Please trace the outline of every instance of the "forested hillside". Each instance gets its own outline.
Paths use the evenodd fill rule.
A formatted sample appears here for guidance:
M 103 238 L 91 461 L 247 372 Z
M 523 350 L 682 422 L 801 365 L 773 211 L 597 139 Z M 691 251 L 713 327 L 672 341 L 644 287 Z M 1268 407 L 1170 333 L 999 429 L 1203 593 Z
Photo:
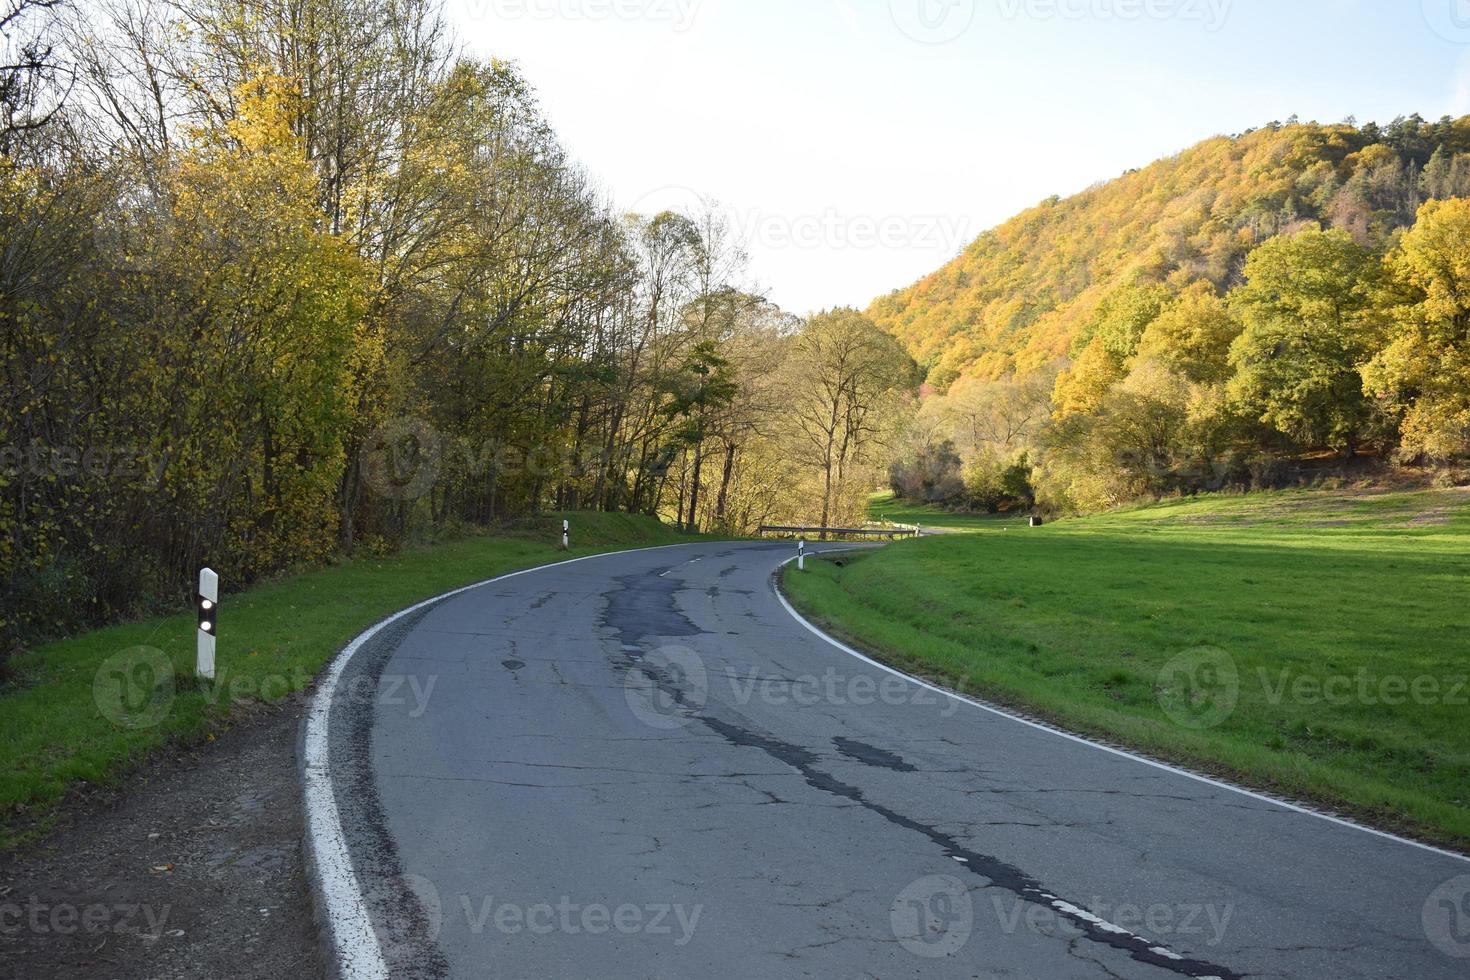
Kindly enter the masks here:
M 876 301 L 869 312 L 925 365 L 932 390 L 894 481 L 905 494 L 989 504 L 1038 501 L 1057 510 L 1089 509 L 1171 492 L 1280 482 L 1284 460 L 1318 452 L 1447 467 L 1470 456 L 1470 187 L 1470 118 L 1427 123 L 1415 116 L 1385 127 L 1289 123 L 1213 140 L 1065 200 L 1053 198 L 978 238 L 958 259 L 912 287 Z
M 957 259 L 916 284 L 875 301 L 868 314 L 900 338 L 931 372 L 931 382 L 945 388 L 961 374 L 986 379 L 1033 371 L 1068 353 L 1108 293 L 1134 282 L 1161 283 L 1176 292 L 1199 280 L 1223 290 L 1241 282 L 1246 255 L 1267 238 L 1318 224 L 1348 230 L 1359 244 L 1382 250 L 1396 230 L 1409 226 L 1424 200 L 1470 195 L 1470 117 L 1429 124 L 1415 117 L 1386 126 L 1277 124 L 1235 137 L 1219 137 L 1066 199 L 1053 197 L 977 238 Z
M 178 4 L 16 0 L 0 27 L 0 351 L 0 649 L 187 599 L 194 570 L 209 563 L 236 589 L 275 571 L 356 552 L 383 553 L 414 534 L 514 521 L 546 507 L 655 514 L 683 528 L 738 531 L 764 520 L 859 514 L 875 473 L 874 441 L 915 381 L 912 363 L 892 338 L 852 310 L 797 321 L 763 299 L 719 213 L 624 215 L 613 209 L 545 122 L 530 84 L 511 63 L 466 57 L 432 0 L 204 0 Z

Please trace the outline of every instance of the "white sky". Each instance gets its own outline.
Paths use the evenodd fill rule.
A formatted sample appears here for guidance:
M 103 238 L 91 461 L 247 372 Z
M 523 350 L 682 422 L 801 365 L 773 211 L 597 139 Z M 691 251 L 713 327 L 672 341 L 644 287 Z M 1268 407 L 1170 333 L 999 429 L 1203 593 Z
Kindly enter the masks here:
M 738 227 L 752 259 L 752 277 L 780 305 L 797 314 L 843 304 L 860 306 L 937 268 L 983 230 L 1054 193 L 1066 195 L 1219 133 L 1231 133 L 1293 115 L 1327 122 L 1470 113 L 1470 0 L 446 0 L 447 12 L 470 52 L 519 62 L 564 142 L 622 208 L 650 212 L 707 196 L 718 200 Z

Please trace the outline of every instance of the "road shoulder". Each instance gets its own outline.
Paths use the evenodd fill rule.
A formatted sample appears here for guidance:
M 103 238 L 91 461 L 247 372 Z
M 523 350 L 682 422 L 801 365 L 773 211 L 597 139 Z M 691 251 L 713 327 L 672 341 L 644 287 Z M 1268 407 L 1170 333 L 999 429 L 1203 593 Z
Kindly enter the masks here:
M 305 706 L 292 699 L 272 708 L 260 708 L 216 741 L 163 754 L 133 775 L 121 791 L 68 808 L 65 824 L 42 841 L 6 855 L 0 878 L 0 955 L 5 975 L 32 978 L 92 977 L 159 978 L 215 976 L 314 979 L 324 976 L 304 868 L 301 793 L 296 764 L 296 739 Z

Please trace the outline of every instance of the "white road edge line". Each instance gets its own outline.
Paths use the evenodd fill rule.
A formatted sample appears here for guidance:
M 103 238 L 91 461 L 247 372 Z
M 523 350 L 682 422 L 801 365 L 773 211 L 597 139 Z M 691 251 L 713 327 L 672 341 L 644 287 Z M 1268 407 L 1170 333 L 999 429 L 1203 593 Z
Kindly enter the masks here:
M 857 659 L 933 692 L 1028 727 L 1129 760 L 1297 813 L 1309 816 L 1384 839 L 1470 864 L 1468 856 L 1366 826 L 1346 819 L 1321 812 L 1107 745 L 1046 725 L 1041 724 L 1000 708 L 930 683 L 874 659 L 832 637 L 813 624 L 797 611 L 782 592 L 777 581 L 773 579 L 772 586 L 777 598 L 788 613 L 804 628 L 835 648 Z M 782 561 L 781 568 L 797 560 L 795 556 Z
M 306 838 L 326 908 L 320 911 L 330 934 L 329 940 L 336 955 L 337 974 L 344 980 L 389 980 L 391 974 L 369 916 L 362 889 L 354 870 L 332 784 L 329 751 L 329 726 L 331 705 L 342 674 L 354 655 L 384 628 L 427 607 L 474 590 L 520 576 L 606 557 L 684 547 L 704 542 L 689 542 L 590 555 L 512 572 L 441 594 L 387 617 L 359 635 L 338 654 L 323 675 L 310 707 L 303 738 L 304 803 L 307 819 Z

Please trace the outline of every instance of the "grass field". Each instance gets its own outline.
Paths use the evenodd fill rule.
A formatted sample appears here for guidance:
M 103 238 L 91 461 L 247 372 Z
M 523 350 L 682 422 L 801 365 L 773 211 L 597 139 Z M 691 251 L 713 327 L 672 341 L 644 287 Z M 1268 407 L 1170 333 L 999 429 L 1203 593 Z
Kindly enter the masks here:
M 1336 806 L 1377 824 L 1470 848 L 1470 589 L 1470 493 L 1449 490 L 1401 493 L 1301 491 L 1181 500 L 1027 529 L 1012 521 L 968 526 L 970 533 L 903 542 L 837 566 L 818 560 L 805 575 L 787 571 L 784 587 L 807 613 L 886 659 L 983 697 L 1034 712 L 1074 730 L 1115 739 L 1160 757 L 1207 769 L 1283 794 Z
M 9 847 L 43 833 L 68 790 L 114 785 L 151 752 L 166 744 L 209 739 L 226 726 L 237 704 L 275 703 L 310 686 L 322 665 L 352 637 L 383 617 L 423 599 L 509 571 L 581 555 L 689 540 L 650 519 L 623 515 L 549 515 L 534 528 L 512 535 L 474 537 L 408 551 L 382 560 L 359 560 L 263 583 L 243 593 L 223 595 L 216 682 L 203 687 L 193 680 L 196 618 L 194 612 L 103 629 L 24 653 L 13 664 L 13 680 L 0 693 L 0 847 Z M 570 555 L 558 549 L 562 516 L 572 519 L 574 548 Z
M 979 530 L 1001 526 L 1007 523 L 1025 523 L 1025 516 L 952 513 L 938 506 L 910 503 L 897 500 L 891 490 L 873 494 L 869 501 L 868 514 L 870 520 L 912 525 L 917 524 L 925 528 L 964 531 Z

